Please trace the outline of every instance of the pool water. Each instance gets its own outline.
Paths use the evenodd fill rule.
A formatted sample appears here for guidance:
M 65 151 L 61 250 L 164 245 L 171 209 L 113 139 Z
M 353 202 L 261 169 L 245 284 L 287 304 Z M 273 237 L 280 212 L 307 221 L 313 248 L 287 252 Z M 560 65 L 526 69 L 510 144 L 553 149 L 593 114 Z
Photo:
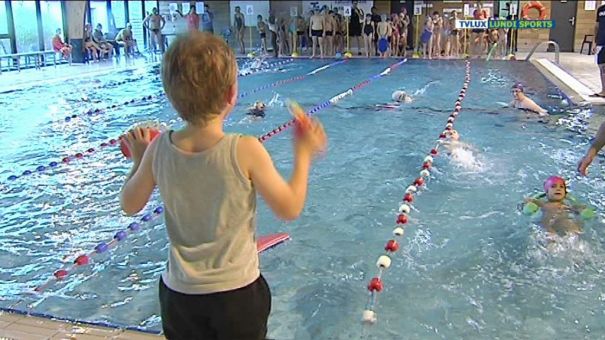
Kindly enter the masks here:
M 366 285 L 376 272 L 375 263 L 393 229 L 398 205 L 408 184 L 418 175 L 422 161 L 442 130 L 464 79 L 464 62 L 410 60 L 386 76 L 375 79 L 367 86 L 316 114 L 329 135 L 329 151 L 315 162 L 310 179 L 308 201 L 301 218 L 288 224 L 276 219 L 262 202 L 259 206 L 258 233 L 289 232 L 293 240 L 261 254 L 261 268 L 272 289 L 273 301 L 268 337 L 278 339 L 336 339 L 359 338 L 394 339 L 510 338 L 529 339 L 572 338 L 605 338 L 605 287 L 602 264 L 605 259 L 605 235 L 600 217 L 586 224 L 579 240 L 562 239 L 557 249 L 545 250 L 541 229 L 516 209 L 523 197 L 540 189 L 545 178 L 556 173 L 566 178 L 575 196 L 603 211 L 603 167 L 597 159 L 588 178 L 578 178 L 574 170 L 594 131 L 592 121 L 603 115 L 594 108 L 573 106 L 530 63 L 472 61 L 472 80 L 455 127 L 477 151 L 453 157 L 437 156 L 427 188 L 417 195 L 401 249 L 383 278 L 385 287 L 378 297 L 376 325 L 364 326 L 359 322 L 368 297 Z M 120 134 L 135 122 L 153 119 L 178 127 L 182 124 L 163 97 L 127 105 L 99 114 L 64 122 L 64 116 L 161 91 L 157 66 L 88 79 L 73 80 L 51 88 L 38 87 L 0 95 L 0 139 L 0 194 L 0 232 L 0 306 L 54 315 L 58 317 L 108 322 L 153 331 L 161 330 L 156 284 L 166 262 L 167 237 L 160 217 L 107 253 L 95 256 L 91 265 L 79 268 L 61 282 L 52 283 L 40 293 L 31 292 L 78 255 L 93 250 L 99 241 L 107 241 L 135 219 L 121 215 L 117 196 L 130 166 L 115 147 L 106 147 L 69 164 L 9 181 L 7 177 L 94 147 Z M 308 109 L 385 70 L 394 60 L 350 60 L 299 80 L 270 88 L 242 98 L 226 123 L 226 130 L 259 136 L 292 118 L 282 104 L 291 97 Z M 307 73 L 330 62 L 314 60 L 285 63 L 278 68 L 239 78 L 240 92 L 249 92 L 260 86 Z M 510 86 L 520 80 L 535 101 L 556 114 L 543 121 L 500 105 L 511 100 Z M 264 143 L 282 174 L 289 176 L 292 166 L 291 133 L 286 130 Z M 375 106 L 388 102 L 395 89 L 405 89 L 415 100 L 397 109 L 382 109 Z M 243 113 L 257 100 L 272 102 L 263 121 L 249 121 Z M 101 85 L 138 77 L 142 78 L 122 85 Z M 146 212 L 160 204 L 156 193 Z

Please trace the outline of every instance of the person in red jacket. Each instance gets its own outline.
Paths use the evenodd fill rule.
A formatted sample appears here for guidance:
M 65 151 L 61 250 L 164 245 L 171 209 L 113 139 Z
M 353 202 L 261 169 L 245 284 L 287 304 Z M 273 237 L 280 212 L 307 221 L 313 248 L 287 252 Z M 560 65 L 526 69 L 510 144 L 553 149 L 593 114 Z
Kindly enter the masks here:
M 52 44 L 54 52 L 58 52 L 62 53 L 62 54 L 65 59 L 69 59 L 70 55 L 71 55 L 72 47 L 70 44 L 65 43 L 62 39 L 61 34 L 62 32 L 60 28 L 58 28 L 55 35 L 52 39 Z

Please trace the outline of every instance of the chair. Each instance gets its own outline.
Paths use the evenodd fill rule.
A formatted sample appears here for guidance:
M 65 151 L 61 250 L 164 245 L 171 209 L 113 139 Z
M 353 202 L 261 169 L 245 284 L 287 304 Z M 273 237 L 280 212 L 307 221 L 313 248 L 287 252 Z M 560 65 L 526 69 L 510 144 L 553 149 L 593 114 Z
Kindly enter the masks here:
M 580 54 L 582 54 L 583 49 L 585 44 L 588 44 L 588 55 L 591 55 L 592 53 L 592 48 L 594 41 L 594 35 L 585 35 L 581 46 Z

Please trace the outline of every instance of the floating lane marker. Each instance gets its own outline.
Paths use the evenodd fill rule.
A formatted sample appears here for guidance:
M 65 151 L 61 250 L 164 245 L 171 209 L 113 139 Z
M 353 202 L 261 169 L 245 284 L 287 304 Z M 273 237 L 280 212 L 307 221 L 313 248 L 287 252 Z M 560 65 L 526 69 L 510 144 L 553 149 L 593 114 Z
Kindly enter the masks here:
M 366 80 L 357 84 L 351 88 L 316 106 L 307 112 L 307 115 L 310 116 L 332 105 L 346 97 L 352 95 L 356 91 L 370 84 L 372 81 L 390 73 L 392 70 L 398 67 L 407 61 L 407 59 L 404 59 L 390 66 L 382 72 L 378 74 L 373 76 Z M 278 134 L 286 130 L 295 124 L 295 120 L 294 118 L 282 124 L 270 131 L 260 136 L 259 139 L 261 143 Z M 388 70 L 388 72 L 384 72 Z
M 60 160 L 52 161 L 47 164 L 39 165 L 32 169 L 27 169 L 19 174 L 12 174 L 7 177 L 7 181 L 14 181 L 22 177 L 27 177 L 36 173 L 41 173 L 65 165 L 71 164 L 75 161 L 81 160 L 94 154 L 100 150 L 109 147 L 113 147 L 119 144 L 119 136 L 101 143 L 96 147 L 91 147 L 84 151 L 80 152 L 64 157 Z M 272 83 L 266 84 L 249 91 L 244 92 L 239 95 L 240 99 L 252 94 L 259 92 L 266 89 L 273 88 L 286 84 L 291 83 L 305 79 L 307 74 L 276 81 Z M 134 103 L 138 101 L 148 101 L 165 96 L 162 91 L 153 95 L 149 95 L 139 99 L 134 99 L 124 102 L 124 104 L 130 103 Z M 112 109 L 117 108 L 117 103 L 104 109 L 97 109 L 83 113 L 89 115 L 102 114 L 107 109 Z M 346 62 L 346 60 L 331 63 L 322 67 L 324 70 Z M 78 115 L 73 115 L 64 119 L 67 121 L 78 117 Z
M 429 152 L 424 158 L 419 174 L 406 189 L 402 201 L 399 206 L 395 221 L 395 226 L 392 232 L 393 237 L 386 242 L 384 249 L 384 254 L 379 256 L 376 263 L 378 269 L 378 273 L 370 281 L 367 286 L 369 293 L 368 301 L 362 315 L 362 322 L 366 324 L 374 324 L 377 319 L 376 311 L 377 299 L 377 295 L 382 291 L 384 287 L 382 278 L 384 273 L 390 266 L 392 261 L 391 258 L 396 251 L 400 248 L 400 244 L 405 232 L 404 227 L 408 226 L 409 219 L 409 215 L 412 210 L 412 204 L 414 200 L 414 196 L 430 177 L 430 172 L 434 159 L 439 153 L 438 149 L 443 139 L 445 139 L 449 131 L 453 130 L 454 123 L 462 108 L 462 102 L 465 97 L 470 81 L 470 62 L 467 61 L 465 65 L 465 79 L 463 85 L 455 102 L 454 109 L 448 118 L 444 129 L 439 136 L 439 141 Z

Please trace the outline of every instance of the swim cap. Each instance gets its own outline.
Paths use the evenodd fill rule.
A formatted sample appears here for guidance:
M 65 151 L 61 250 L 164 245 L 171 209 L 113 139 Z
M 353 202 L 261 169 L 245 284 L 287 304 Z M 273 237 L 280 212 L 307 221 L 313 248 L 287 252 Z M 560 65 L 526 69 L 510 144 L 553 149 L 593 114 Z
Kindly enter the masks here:
M 393 92 L 392 96 L 392 100 L 397 101 L 404 101 L 404 100 L 406 96 L 406 92 L 401 90 L 397 90 Z
M 566 190 L 566 183 L 564 179 L 558 176 L 549 176 L 544 183 L 544 189 L 546 193 L 554 184 L 558 183 L 563 184 Z
M 522 84 L 520 83 L 516 83 L 510 88 L 513 89 L 517 89 L 521 91 L 522 92 L 524 92 L 524 88 Z

